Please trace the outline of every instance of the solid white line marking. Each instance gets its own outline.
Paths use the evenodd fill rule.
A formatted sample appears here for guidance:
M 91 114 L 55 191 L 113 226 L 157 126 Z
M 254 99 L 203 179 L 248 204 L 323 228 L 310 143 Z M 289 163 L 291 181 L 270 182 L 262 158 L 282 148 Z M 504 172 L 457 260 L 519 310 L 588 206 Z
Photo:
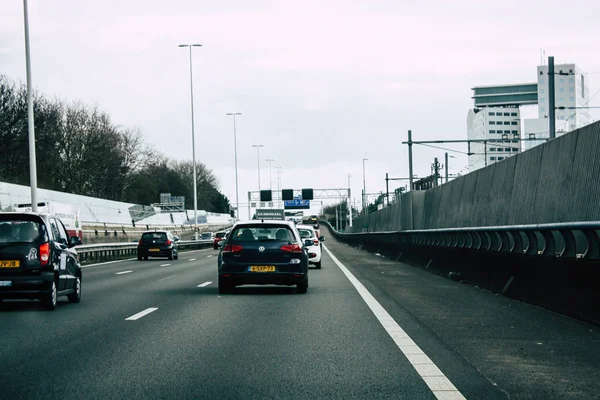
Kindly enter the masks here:
M 158 265 L 161 267 L 170 266 L 171 264 L 166 263 L 168 264 L 164 264 Z
M 117 272 L 116 275 L 126 274 L 129 273 L 133 272 L 132 270 L 129 270 L 125 271 Z
M 193 258 L 191 259 L 187 260 L 189 261 L 194 261 L 197 259 Z
M 436 397 L 438 400 L 455 399 L 460 399 L 464 400 L 465 398 L 443 373 L 398 324 L 362 284 L 332 253 L 326 246 L 323 246 L 325 250 L 350 281 L 387 332 Z
M 205 287 L 213 283 L 209 281 L 198 285 L 197 287 Z
M 86 265 L 81 266 L 81 268 L 87 268 L 97 266 L 107 265 L 110 264 L 119 263 L 123 262 L 136 260 L 138 258 L 130 258 L 128 259 L 116 260 L 105 262 L 92 264 Z
M 157 310 L 159 308 L 147 308 L 147 309 L 131 316 L 125 319 L 126 320 L 136 320 L 141 318 L 146 315 L 151 313 Z

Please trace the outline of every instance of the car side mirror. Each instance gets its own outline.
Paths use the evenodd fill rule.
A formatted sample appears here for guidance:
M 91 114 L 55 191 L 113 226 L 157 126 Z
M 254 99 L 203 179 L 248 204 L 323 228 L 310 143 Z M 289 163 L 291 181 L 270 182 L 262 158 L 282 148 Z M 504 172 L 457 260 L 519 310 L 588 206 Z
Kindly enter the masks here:
M 324 236 L 320 236 L 319 239 L 319 241 L 324 242 L 325 241 L 325 237 Z
M 308 247 L 312 246 L 313 245 L 313 241 L 309 239 L 306 239 L 304 242 L 305 246 Z
M 180 240 L 181 239 L 177 236 L 174 236 L 174 241 L 176 242 Z
M 81 245 L 82 243 L 81 239 L 77 236 L 71 236 L 69 240 L 69 247 L 74 247 L 78 245 Z

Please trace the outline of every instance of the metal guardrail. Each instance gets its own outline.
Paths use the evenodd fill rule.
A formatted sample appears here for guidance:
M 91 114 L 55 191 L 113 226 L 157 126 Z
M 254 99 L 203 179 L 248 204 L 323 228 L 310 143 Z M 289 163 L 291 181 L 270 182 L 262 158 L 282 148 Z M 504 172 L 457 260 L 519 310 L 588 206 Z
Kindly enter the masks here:
M 600 260 L 600 241 L 599 237 L 600 221 L 547 224 L 485 227 L 452 228 L 429 230 L 413 230 L 386 232 L 341 233 L 336 231 L 327 221 L 323 221 L 338 239 L 349 244 L 391 250 L 409 247 L 424 247 L 454 250 L 494 252 L 512 255 L 573 259 Z
M 76 246 L 75 248 L 78 254 L 81 263 L 101 262 L 118 259 L 137 256 L 138 241 L 130 243 L 108 243 Z M 186 250 L 208 248 L 213 246 L 213 240 L 201 240 L 195 241 L 178 241 L 179 250 L 185 251 Z

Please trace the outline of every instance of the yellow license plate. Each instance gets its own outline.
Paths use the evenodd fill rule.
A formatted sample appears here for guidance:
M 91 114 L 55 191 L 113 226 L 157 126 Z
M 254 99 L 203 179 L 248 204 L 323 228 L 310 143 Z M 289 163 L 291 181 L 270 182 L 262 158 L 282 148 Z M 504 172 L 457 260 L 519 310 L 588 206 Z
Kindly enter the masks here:
M 149 249 L 150 252 L 156 252 L 160 251 L 160 249 Z
M 19 268 L 20 266 L 20 261 L 18 260 L 2 260 L 4 261 L 0 261 L 0 268 Z
M 275 266 L 250 266 L 250 271 L 253 272 L 275 272 Z

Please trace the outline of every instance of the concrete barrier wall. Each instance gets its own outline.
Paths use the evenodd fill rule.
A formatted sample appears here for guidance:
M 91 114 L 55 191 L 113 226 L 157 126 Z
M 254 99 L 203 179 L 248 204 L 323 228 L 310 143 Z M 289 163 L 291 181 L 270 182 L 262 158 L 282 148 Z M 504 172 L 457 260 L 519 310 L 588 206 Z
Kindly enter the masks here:
M 592 124 L 494 164 L 429 190 L 408 192 L 400 197 L 400 202 L 364 217 L 355 219 L 352 232 L 370 232 L 403 230 L 552 223 L 600 220 L 600 121 Z

